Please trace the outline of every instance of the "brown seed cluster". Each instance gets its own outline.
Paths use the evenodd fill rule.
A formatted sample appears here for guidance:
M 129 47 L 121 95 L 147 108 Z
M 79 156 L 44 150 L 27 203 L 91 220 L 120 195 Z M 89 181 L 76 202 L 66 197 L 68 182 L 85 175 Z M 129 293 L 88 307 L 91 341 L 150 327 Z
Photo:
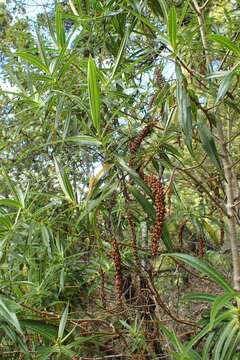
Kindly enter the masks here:
M 144 179 L 148 184 L 152 190 L 154 197 L 154 202 L 156 213 L 156 221 L 152 232 L 151 239 L 151 250 L 152 256 L 156 256 L 158 252 L 158 248 L 159 242 L 161 236 L 163 225 L 165 213 L 164 194 L 164 189 L 162 184 L 161 181 L 154 176 L 144 176 Z
M 100 293 L 101 301 L 103 308 L 106 308 L 106 303 L 107 303 L 106 299 L 105 282 L 105 274 L 103 270 L 101 268 L 100 270 L 101 284 Z
M 158 68 L 155 72 L 155 77 L 156 83 L 160 90 L 161 89 L 163 88 L 165 84 L 165 80 L 163 76 L 161 71 Z
M 142 360 L 146 359 L 146 357 L 144 353 L 134 353 L 136 354 L 132 354 L 131 359 L 132 360 Z
M 153 95 L 150 100 L 148 108 L 148 110 L 152 110 L 151 109 L 153 106 L 155 102 L 157 97 L 155 96 L 157 95 Z
M 184 219 L 180 224 L 178 234 L 179 244 L 182 249 L 183 246 L 183 235 L 187 221 L 187 219 Z
M 153 127 L 153 124 L 148 124 L 143 128 L 139 134 L 129 145 L 129 150 L 131 154 L 134 154 L 137 150 L 138 148 L 141 144 L 144 139 L 151 131 Z
M 111 252 L 115 267 L 115 283 L 116 293 L 119 301 L 120 300 L 121 302 L 122 295 L 123 283 L 122 270 L 122 266 L 121 255 L 119 250 L 119 246 L 116 238 L 113 238 L 112 241 L 112 252 Z
M 200 236 L 198 244 L 198 255 L 201 259 L 204 255 L 205 251 L 205 240 L 203 236 Z

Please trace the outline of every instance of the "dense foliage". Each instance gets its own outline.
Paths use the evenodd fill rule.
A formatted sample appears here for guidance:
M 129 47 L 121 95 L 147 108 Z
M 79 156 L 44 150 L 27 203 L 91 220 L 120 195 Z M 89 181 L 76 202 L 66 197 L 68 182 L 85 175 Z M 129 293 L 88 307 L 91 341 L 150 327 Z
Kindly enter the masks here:
M 239 23 L 240 5 L 238 1 L 110 0 L 74 0 L 44 3 L 31 19 L 30 3 L 12 0 L 8 3 L 0 3 L 1 71 L 0 191 L 0 350 L 1 358 L 22 359 L 137 359 L 224 360 L 239 359 L 240 333 L 239 306 L 240 276 L 239 239 L 240 234 L 239 89 Z

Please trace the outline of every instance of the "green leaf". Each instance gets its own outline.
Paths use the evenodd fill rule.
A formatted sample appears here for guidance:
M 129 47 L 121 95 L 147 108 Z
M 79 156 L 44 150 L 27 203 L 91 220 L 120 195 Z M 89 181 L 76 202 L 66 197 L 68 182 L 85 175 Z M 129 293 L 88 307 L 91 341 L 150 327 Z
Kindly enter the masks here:
M 231 71 L 227 73 L 227 74 L 223 79 L 219 87 L 217 97 L 215 103 L 217 103 L 222 100 L 231 86 L 234 78 L 235 76 L 235 72 L 231 70 Z
M 72 11 L 75 16 L 79 16 L 79 15 L 75 6 L 73 0 L 69 0 L 69 4 Z
M 161 30 L 156 26 L 151 23 L 150 23 L 148 19 L 137 12 L 133 11 L 129 8 L 126 7 L 125 9 L 130 13 L 135 16 L 138 20 L 146 25 L 151 31 L 156 32 L 160 42 L 163 44 L 168 46 L 169 44 L 167 39 L 163 34 L 162 30 Z
M 170 342 L 175 348 L 178 352 L 179 354 L 183 354 L 184 352 L 184 347 L 183 345 L 178 338 L 174 330 L 171 330 L 171 331 L 165 326 L 161 323 L 160 322 L 159 326 L 161 330 L 165 335 Z
M 53 341 L 57 339 L 58 329 L 58 327 L 50 324 L 48 324 L 41 320 L 21 320 L 20 322 L 22 327 L 27 329 L 42 336 L 44 338 Z
M 77 135 L 77 136 L 68 137 L 64 139 L 65 142 L 74 143 L 72 144 L 81 145 L 99 146 L 100 146 L 101 142 L 95 138 L 90 136 L 81 135 Z
M 73 359 L 75 354 L 76 355 L 77 355 L 76 353 L 69 349 L 65 346 L 63 346 L 61 345 L 60 349 L 61 353 L 68 357 L 69 359 Z
M 203 338 L 209 333 L 210 329 L 209 324 L 206 325 L 206 326 L 193 337 L 191 339 L 186 346 L 186 353 L 187 353 Z
M 166 1 L 164 0 L 157 0 L 157 1 L 159 4 L 162 10 L 163 15 L 166 22 L 167 22 L 168 14 L 168 5 Z
M 102 202 L 105 199 L 113 193 L 118 188 L 119 184 L 107 184 L 107 185 L 101 195 L 96 199 L 87 201 L 85 209 L 82 212 L 78 220 L 78 223 L 87 215 L 92 211 L 98 207 Z
M 220 360 L 221 358 L 221 353 L 224 345 L 226 341 L 229 337 L 229 335 L 234 327 L 235 323 L 234 319 L 233 321 L 230 321 L 223 329 L 218 340 L 217 339 L 216 345 L 214 351 L 214 355 L 213 360 Z
M 239 332 L 239 326 L 234 319 L 229 327 L 228 335 L 224 344 L 222 347 L 221 352 L 221 357 L 218 359 L 223 360 L 227 359 L 226 358 L 226 356 L 229 352 L 231 348 L 231 344 L 234 344 L 234 338 L 236 337 L 236 333 Z M 237 347 L 237 342 L 236 345 Z
M 11 325 L 21 334 L 22 334 L 22 330 L 19 322 L 15 313 L 12 311 L 11 310 L 0 297 L 0 317 L 10 325 Z
M 189 265 L 194 268 L 198 271 L 207 276 L 213 281 L 226 291 L 231 293 L 235 293 L 234 290 L 228 283 L 221 274 L 205 262 L 199 259 L 187 254 L 182 254 L 174 253 L 172 254 L 168 254 L 169 256 L 177 259 Z
M 142 194 L 134 187 L 130 185 L 128 186 L 130 191 L 142 207 L 146 214 L 151 218 L 153 222 L 155 222 L 156 214 L 155 210 L 151 203 L 145 198 L 143 194 Z
M 8 230 L 11 230 L 13 226 L 13 224 L 9 216 L 8 215 L 2 216 L 1 214 L 0 219 L 0 225 L 1 225 Z
M 14 207 L 15 208 L 21 209 L 22 207 L 22 206 L 19 202 L 19 201 L 11 199 L 0 199 L 0 206 Z
M 60 321 L 58 332 L 58 338 L 61 339 L 62 339 L 67 321 L 68 316 L 69 304 L 67 304 L 66 308 L 65 308 Z
M 183 296 L 183 300 L 193 301 L 210 302 L 214 302 L 216 298 L 216 295 L 213 295 L 205 293 L 188 293 Z
M 178 116 L 180 125 L 185 136 L 185 142 L 191 154 L 192 152 L 192 114 L 191 103 L 190 98 L 185 85 L 185 80 L 182 73 L 180 66 L 176 66 L 176 74 L 177 80 L 176 91 L 176 95 L 178 106 Z
M 166 220 L 163 224 L 162 235 L 161 233 L 161 238 L 167 250 L 168 251 L 172 251 L 174 248 L 170 235 L 168 229 L 166 222 Z
M 129 36 L 129 32 L 127 31 L 126 31 L 123 38 L 122 39 L 118 53 L 113 69 L 113 70 L 108 83 L 113 79 L 116 73 L 116 72 L 121 60 L 125 47 L 127 41 Z
M 212 162 L 218 170 L 222 171 L 222 166 L 219 158 L 218 153 L 214 139 L 214 138 L 207 125 L 203 122 L 199 123 L 198 124 L 198 129 L 202 145 L 203 148 L 209 157 Z
M 11 191 L 11 192 L 14 196 L 16 201 L 17 200 L 21 205 L 21 208 L 25 208 L 25 197 L 28 189 L 28 185 L 25 194 L 23 194 L 23 193 L 19 186 L 14 184 L 14 183 L 4 169 L 3 173 L 8 186 Z
M 56 353 L 57 350 L 52 347 L 40 347 L 42 348 L 38 350 L 38 354 L 36 358 L 38 360 L 46 360 L 50 359 L 50 356 L 55 353 Z
M 35 26 L 35 29 L 37 37 L 37 41 L 38 47 L 42 62 L 43 63 L 45 64 L 48 69 L 48 62 L 46 50 L 45 45 L 38 28 L 39 27 Z
M 122 158 L 118 158 L 118 162 L 122 169 L 126 170 L 136 182 L 145 192 L 147 194 L 150 196 L 152 196 L 152 193 L 150 189 L 140 177 L 133 169 L 128 166 Z
M 74 203 L 76 203 L 76 200 L 74 192 L 71 184 L 69 180 L 65 171 L 59 168 L 59 166 L 56 160 L 57 159 L 54 159 L 57 176 L 61 187 L 67 199 L 68 200 Z
M 214 326 L 215 319 L 218 314 L 219 311 L 225 306 L 232 308 L 232 306 L 229 302 L 231 299 L 235 297 L 235 294 L 233 293 L 229 293 L 229 292 L 225 294 L 217 297 L 214 302 L 211 308 L 210 319 L 210 320 L 209 324 L 211 328 Z
M 205 340 L 204 348 L 202 354 L 202 360 L 209 360 L 209 354 L 213 345 L 213 339 L 215 336 L 215 332 L 213 332 L 209 334 L 206 341 Z
M 51 259 L 51 253 L 50 238 L 48 228 L 43 224 L 39 225 L 41 226 L 41 233 L 43 241 L 48 251 L 48 255 Z
M 21 57 L 21 58 L 25 60 L 30 64 L 35 66 L 39 69 L 48 74 L 50 74 L 49 68 L 36 56 L 33 55 L 25 51 L 18 51 L 17 50 L 16 55 Z
M 240 340 L 240 335 L 239 326 L 237 323 L 237 330 L 238 330 L 235 338 L 230 344 L 226 353 L 222 359 L 220 360 L 238 360 L 238 356 L 233 358 L 234 352 L 236 352 L 236 348 L 239 346 Z
M 90 108 L 93 124 L 98 133 L 100 130 L 100 100 L 99 87 L 97 77 L 97 72 L 95 63 L 91 56 L 90 55 L 88 62 L 88 90 L 89 96 Z
M 62 6 L 59 4 L 57 4 L 56 9 L 55 23 L 56 25 L 57 43 L 59 48 L 63 48 L 65 44 L 66 40 L 65 35 L 64 25 L 63 18 L 63 13 Z
M 221 35 L 214 34 L 216 35 L 210 35 L 209 39 L 217 42 L 221 45 L 222 45 L 227 48 L 227 49 L 231 51 L 236 55 L 240 57 L 240 49 L 229 39 Z
M 170 10 L 168 16 L 168 35 L 169 41 L 173 49 L 177 48 L 176 47 L 177 33 L 177 16 L 175 7 L 173 5 Z

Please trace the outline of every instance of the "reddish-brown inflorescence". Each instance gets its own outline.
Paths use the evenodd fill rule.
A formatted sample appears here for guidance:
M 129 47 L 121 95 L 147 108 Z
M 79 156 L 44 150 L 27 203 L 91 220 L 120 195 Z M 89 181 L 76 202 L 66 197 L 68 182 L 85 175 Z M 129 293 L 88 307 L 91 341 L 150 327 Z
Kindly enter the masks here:
M 205 251 L 205 240 L 203 236 L 201 236 L 199 237 L 198 248 L 198 255 L 201 259 L 204 255 Z
M 103 270 L 101 268 L 100 271 L 101 282 L 100 295 L 103 308 L 106 308 L 106 299 L 105 282 L 105 274 Z
M 157 69 L 155 72 L 155 77 L 156 83 L 160 90 L 161 89 L 163 88 L 165 84 L 165 80 L 160 69 Z
M 183 234 L 187 221 L 187 219 L 185 219 L 180 223 L 178 235 L 180 247 L 182 248 L 183 246 Z
M 151 239 L 151 252 L 153 256 L 157 256 L 159 242 L 161 235 L 162 231 L 165 212 L 164 195 L 163 186 L 160 180 L 153 176 L 145 176 L 145 175 L 142 169 L 138 170 L 140 176 L 146 181 L 152 190 L 154 197 L 154 202 L 156 213 L 156 221 L 152 232 Z M 129 150 L 132 155 L 134 155 L 144 139 L 153 129 L 154 124 L 152 123 L 145 126 L 139 134 L 129 145 Z M 134 159 L 131 159 L 129 163 L 130 167 L 132 164 Z M 130 224 L 131 226 L 131 221 Z
M 122 266 L 121 255 L 119 250 L 119 246 L 116 238 L 113 238 L 112 241 L 112 257 L 114 262 L 115 268 L 115 281 L 116 293 L 119 301 L 120 300 L 121 302 L 122 295 L 123 283 L 122 270 Z
M 139 134 L 129 145 L 129 150 L 131 154 L 133 154 L 137 151 L 138 147 L 139 147 L 146 136 L 150 133 L 153 128 L 153 124 L 148 124 L 143 128 Z
M 152 232 L 151 239 L 151 252 L 153 256 L 156 256 L 158 252 L 159 241 L 160 239 L 163 227 L 164 218 L 165 214 L 164 193 L 164 189 L 162 184 L 161 181 L 154 176 L 144 176 L 144 179 L 148 184 L 152 190 L 154 197 L 154 202 L 156 213 L 156 221 Z

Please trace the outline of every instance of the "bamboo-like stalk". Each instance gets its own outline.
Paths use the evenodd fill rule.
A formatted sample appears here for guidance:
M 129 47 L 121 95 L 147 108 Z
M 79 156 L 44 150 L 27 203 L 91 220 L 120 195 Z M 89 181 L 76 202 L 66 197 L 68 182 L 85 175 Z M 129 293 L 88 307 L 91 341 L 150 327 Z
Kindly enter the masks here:
M 224 135 L 224 129 L 221 117 L 218 117 L 216 122 L 217 132 L 223 162 L 223 166 L 225 179 L 226 198 L 226 203 L 228 230 L 228 236 L 231 248 L 232 257 L 233 265 L 233 282 L 234 288 L 238 291 L 240 291 L 240 259 L 238 245 L 239 240 L 238 237 L 237 223 L 235 215 L 235 197 L 239 192 L 239 188 L 238 183 L 236 179 L 236 175 L 234 172 L 233 163 L 229 153 L 227 144 L 226 139 Z M 196 12 L 200 29 L 200 33 L 204 51 L 206 64 L 209 69 L 211 63 L 209 58 L 208 49 L 208 44 L 206 35 L 205 30 L 205 26 L 203 12 L 203 8 L 199 7 L 197 0 L 193 0 L 193 6 Z M 231 134 L 228 134 L 229 138 L 231 138 Z
M 232 162 L 230 156 L 228 152 L 223 130 L 223 126 L 222 122 L 220 118 L 218 118 L 217 125 L 217 132 L 219 140 L 222 155 L 224 171 L 225 179 L 226 199 L 227 197 L 226 206 L 227 211 L 228 219 L 227 217 L 228 229 L 228 236 L 230 243 L 232 255 L 233 265 L 233 278 L 234 288 L 238 291 L 240 291 L 240 259 L 238 245 L 238 236 L 237 225 L 234 210 L 234 197 L 236 190 L 235 177 L 233 174 Z

